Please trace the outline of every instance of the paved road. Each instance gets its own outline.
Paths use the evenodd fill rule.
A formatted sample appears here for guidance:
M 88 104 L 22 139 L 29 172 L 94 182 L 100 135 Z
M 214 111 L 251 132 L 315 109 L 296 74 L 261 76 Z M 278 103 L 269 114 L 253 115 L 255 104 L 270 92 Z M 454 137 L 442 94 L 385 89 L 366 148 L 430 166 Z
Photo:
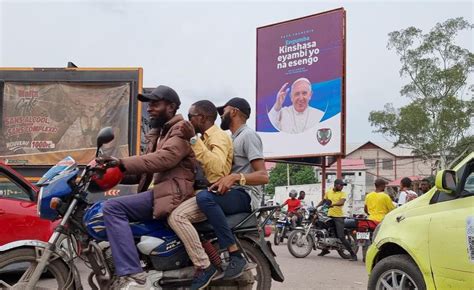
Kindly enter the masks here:
M 361 289 L 367 289 L 367 274 L 359 252 L 359 261 L 353 262 L 340 258 L 335 251 L 326 256 L 322 257 L 317 256 L 318 252 L 314 251 L 305 258 L 301 259 L 295 258 L 288 252 L 286 242 L 277 246 L 272 245 L 272 248 L 276 254 L 277 261 L 285 276 L 285 281 L 282 283 L 272 281 L 272 290 L 315 289 L 328 290 Z M 78 262 L 77 265 L 81 274 L 84 289 L 89 289 L 87 282 L 87 277 L 89 270 L 82 262 Z M 52 287 L 52 283 L 50 286 L 47 279 L 45 287 Z
M 286 243 L 276 246 L 272 245 L 272 248 L 276 254 L 277 261 L 285 276 L 285 281 L 281 283 L 273 281 L 272 286 L 272 290 L 287 289 L 319 289 L 323 290 L 338 289 L 367 289 L 368 276 L 360 253 L 359 254 L 359 261 L 355 262 L 351 262 L 343 259 L 334 251 L 323 257 L 316 256 L 319 252 L 314 251 L 305 258 L 301 259 L 294 258 L 289 252 Z

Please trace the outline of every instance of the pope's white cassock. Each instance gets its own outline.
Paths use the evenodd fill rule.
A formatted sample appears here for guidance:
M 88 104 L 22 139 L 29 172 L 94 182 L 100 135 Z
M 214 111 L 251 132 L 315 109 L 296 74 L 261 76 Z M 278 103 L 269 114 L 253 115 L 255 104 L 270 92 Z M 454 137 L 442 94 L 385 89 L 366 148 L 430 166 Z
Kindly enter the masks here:
M 280 111 L 276 111 L 273 106 L 268 115 L 269 119 L 274 127 L 280 131 L 292 134 L 297 134 L 305 131 L 317 125 L 325 113 L 310 106 L 303 112 L 297 112 L 293 106 L 283 107 Z

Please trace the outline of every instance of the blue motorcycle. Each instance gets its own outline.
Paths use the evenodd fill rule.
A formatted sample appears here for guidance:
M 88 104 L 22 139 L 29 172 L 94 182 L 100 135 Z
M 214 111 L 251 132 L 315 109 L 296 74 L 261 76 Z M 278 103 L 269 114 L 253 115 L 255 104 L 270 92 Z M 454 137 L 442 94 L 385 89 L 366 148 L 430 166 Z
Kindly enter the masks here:
M 109 289 L 115 278 L 113 261 L 110 246 L 108 242 L 103 219 L 103 202 L 90 203 L 87 198 L 90 193 L 91 180 L 110 168 L 91 162 L 81 173 L 76 163 L 71 157 L 67 157 L 48 171 L 38 183 L 41 187 L 38 199 L 38 213 L 41 218 L 52 220 L 62 219 L 47 243 L 36 241 L 19 241 L 0 247 L 0 271 L 19 264 L 25 269 L 23 274 L 13 279 L 11 275 L 6 279 L 0 275 L 0 288 L 29 289 L 83 289 L 75 261 L 79 258 L 92 270 L 88 278 L 89 287 L 93 289 Z M 188 288 L 193 278 L 194 268 L 181 241 L 168 226 L 165 219 L 144 222 L 130 223 L 143 268 L 147 273 L 146 289 Z M 236 238 L 237 243 L 248 262 L 248 266 L 242 276 L 233 280 L 214 280 L 210 286 L 224 286 L 236 289 L 270 289 L 272 280 L 282 282 L 284 278 L 270 245 L 264 238 L 264 226 L 279 206 L 266 206 L 258 209 L 251 213 L 243 213 L 227 216 L 227 220 Z M 216 237 L 210 224 L 204 222 L 195 225 L 212 263 L 223 271 L 227 265 L 229 256 L 227 251 L 219 250 Z M 114 136 L 111 128 L 104 128 L 98 133 L 96 157 L 101 155 L 101 146 L 113 140 Z M 45 283 L 43 276 L 54 277 L 54 282 L 49 278 Z M 271 211 L 264 220 L 262 213 Z

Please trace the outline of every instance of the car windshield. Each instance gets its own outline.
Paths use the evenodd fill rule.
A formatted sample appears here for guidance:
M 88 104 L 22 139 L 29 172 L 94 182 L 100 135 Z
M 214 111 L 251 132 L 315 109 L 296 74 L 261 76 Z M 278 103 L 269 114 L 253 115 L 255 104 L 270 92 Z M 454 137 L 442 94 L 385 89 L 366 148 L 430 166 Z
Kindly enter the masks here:
M 37 185 L 40 186 L 45 185 L 47 184 L 57 176 L 58 176 L 65 172 L 75 168 L 77 167 L 77 163 L 76 162 L 72 157 L 68 156 L 67 157 L 63 159 L 60 161 L 46 172 L 38 182 Z

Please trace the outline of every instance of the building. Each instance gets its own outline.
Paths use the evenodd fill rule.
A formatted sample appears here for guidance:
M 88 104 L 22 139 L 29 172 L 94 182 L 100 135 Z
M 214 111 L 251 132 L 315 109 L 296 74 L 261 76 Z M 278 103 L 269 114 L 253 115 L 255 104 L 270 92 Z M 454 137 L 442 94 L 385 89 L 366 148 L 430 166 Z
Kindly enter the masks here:
M 366 188 L 367 192 L 374 190 L 374 181 L 378 178 L 382 178 L 391 181 L 406 177 L 414 176 L 420 178 L 431 176 L 435 173 L 436 166 L 435 165 L 436 160 L 425 160 L 417 155 L 412 154 L 411 150 L 403 148 L 393 147 L 391 143 L 375 143 L 370 141 L 362 144 L 348 143 L 345 159 L 363 160 L 366 170 Z

